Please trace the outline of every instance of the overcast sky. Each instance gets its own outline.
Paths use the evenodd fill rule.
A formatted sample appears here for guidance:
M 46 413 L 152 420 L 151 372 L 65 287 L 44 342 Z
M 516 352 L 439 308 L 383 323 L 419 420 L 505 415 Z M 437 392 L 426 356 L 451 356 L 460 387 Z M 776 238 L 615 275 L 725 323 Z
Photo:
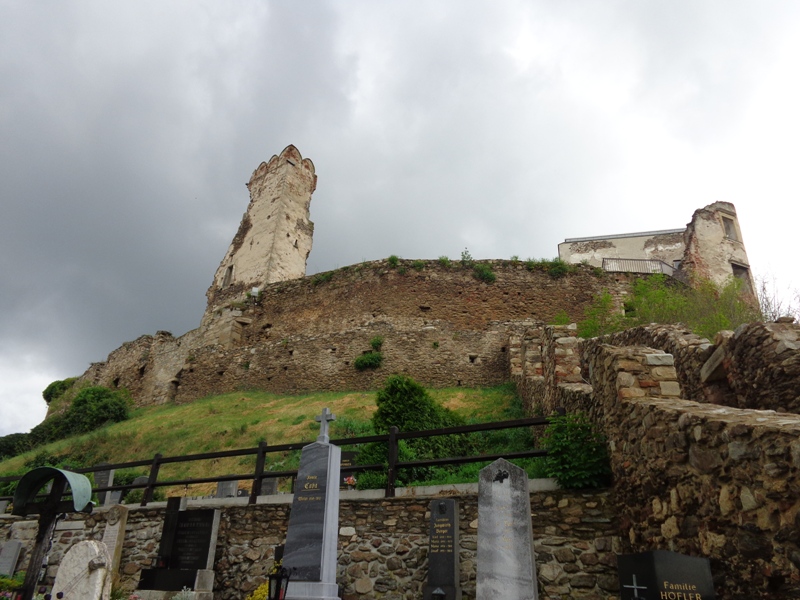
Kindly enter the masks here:
M 0 0 L 0 434 L 28 430 L 45 416 L 41 390 L 52 380 L 78 375 L 126 341 L 164 329 L 179 335 L 199 325 L 207 289 L 249 202 L 245 184 L 258 164 L 292 143 L 317 166 L 318 186 L 310 207 L 316 231 L 308 274 L 396 254 L 406 258 L 458 257 L 466 246 L 475 258 L 554 257 L 563 238 L 684 227 L 695 209 L 719 199 L 735 203 L 754 274 L 776 278 L 782 288 L 800 288 L 796 251 L 800 213 L 800 2 L 678 1 L 334 1 L 36 1 Z

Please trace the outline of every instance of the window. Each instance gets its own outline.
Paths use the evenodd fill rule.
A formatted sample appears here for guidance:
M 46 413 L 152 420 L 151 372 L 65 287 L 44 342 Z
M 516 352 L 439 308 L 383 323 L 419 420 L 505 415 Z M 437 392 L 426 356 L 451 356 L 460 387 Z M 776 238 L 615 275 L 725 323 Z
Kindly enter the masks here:
M 734 220 L 730 218 L 722 216 L 722 219 L 724 227 L 725 233 L 725 237 L 735 241 L 739 241 L 737 234 L 736 227 Z
M 227 288 L 231 284 L 233 276 L 233 269 L 234 269 L 233 265 L 229 265 L 226 270 L 225 273 L 222 285 L 223 288 Z

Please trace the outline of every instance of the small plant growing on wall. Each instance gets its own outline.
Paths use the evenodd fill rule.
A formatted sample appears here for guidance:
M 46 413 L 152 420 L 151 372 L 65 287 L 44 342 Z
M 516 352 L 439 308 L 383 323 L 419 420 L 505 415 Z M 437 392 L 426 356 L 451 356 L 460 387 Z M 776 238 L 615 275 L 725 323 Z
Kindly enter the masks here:
M 426 263 L 422 260 L 414 260 L 412 263 L 412 268 L 416 270 L 416 271 L 420 271 L 424 269 Z
M 399 257 L 396 255 L 392 255 L 388 257 L 387 262 L 391 268 L 397 268 L 399 264 Z
M 445 255 L 441 255 L 438 259 L 439 264 L 444 268 L 448 268 L 452 265 L 452 261 Z
M 379 335 L 374 337 L 370 341 L 370 345 L 373 350 L 380 353 L 384 339 L 382 336 Z
M 496 279 L 496 275 L 492 270 L 490 265 L 484 263 L 480 263 L 473 266 L 473 276 L 477 279 L 484 282 L 489 283 L 493 283 Z
M 578 489 L 602 487 L 609 484 L 611 473 L 605 438 L 598 432 L 585 414 L 580 412 L 563 416 L 552 417 L 542 440 L 548 452 L 546 459 L 546 469 L 548 476 L 555 478 L 560 486 L 567 489 Z
M 466 268 L 470 268 L 474 264 L 474 260 L 467 247 L 461 253 L 461 261 L 462 267 Z
M 382 353 L 377 351 L 370 351 L 358 356 L 354 361 L 354 366 L 357 370 L 362 371 L 370 369 L 376 369 L 381 366 L 383 358 Z

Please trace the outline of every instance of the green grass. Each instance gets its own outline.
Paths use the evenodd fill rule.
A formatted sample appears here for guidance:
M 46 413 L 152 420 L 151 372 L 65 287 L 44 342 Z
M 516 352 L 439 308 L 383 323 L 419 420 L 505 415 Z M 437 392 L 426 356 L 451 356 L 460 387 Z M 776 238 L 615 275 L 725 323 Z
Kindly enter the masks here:
M 284 395 L 255 391 L 240 391 L 198 400 L 188 404 L 147 407 L 134 409 L 129 420 L 104 427 L 91 433 L 58 441 L 0 463 L 0 475 L 21 471 L 38 455 L 56 456 L 76 465 L 83 466 L 106 462 L 114 463 L 150 459 L 157 453 L 169 456 L 211 452 L 228 449 L 251 448 L 263 440 L 272 445 L 313 441 L 319 428 L 315 418 L 327 406 L 338 418 L 331 423 L 330 434 L 332 438 L 356 437 L 371 434 L 370 418 L 375 409 L 375 392 L 324 392 L 294 395 Z M 453 388 L 428 390 L 435 400 L 460 415 L 469 423 L 497 421 L 522 416 L 513 386 L 505 385 L 491 388 Z M 254 470 L 256 457 L 248 456 L 189 463 L 168 464 L 161 467 L 159 479 L 195 478 L 226 474 L 245 474 Z M 267 468 L 275 470 L 296 469 L 299 461 L 299 451 L 268 455 Z M 488 448 L 511 441 L 527 429 L 490 433 L 483 435 Z M 192 487 L 192 495 L 208 493 L 214 489 L 214 483 Z M 147 468 L 142 466 L 140 474 L 146 474 Z

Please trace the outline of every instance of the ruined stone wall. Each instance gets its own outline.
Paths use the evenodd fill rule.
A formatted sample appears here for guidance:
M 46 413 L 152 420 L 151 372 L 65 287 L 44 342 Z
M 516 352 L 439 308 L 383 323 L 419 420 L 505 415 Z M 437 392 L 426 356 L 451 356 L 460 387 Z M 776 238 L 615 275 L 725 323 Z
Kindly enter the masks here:
M 340 502 L 338 577 L 344 600 L 418 600 L 427 576 L 429 497 L 371 500 L 345 499 Z M 531 511 L 540 594 L 542 600 L 565 600 L 569 598 L 610 599 L 617 598 L 616 554 L 621 548 L 621 539 L 616 535 L 610 493 L 602 490 L 582 493 L 562 491 L 531 493 Z M 215 565 L 215 600 L 240 600 L 266 580 L 274 558 L 274 548 L 285 540 L 290 503 L 222 507 Z M 121 580 L 124 587 L 134 588 L 142 568 L 153 567 L 157 555 L 164 508 L 130 507 L 121 564 Z M 475 598 L 477 540 L 477 498 L 473 495 L 460 495 L 459 500 L 461 583 L 465 599 Z M 48 575 L 53 578 L 59 562 L 71 545 L 85 539 L 102 539 L 107 511 L 101 509 L 91 516 L 71 515 L 67 522 L 59 525 L 49 562 Z M 35 522 L 4 518 L 0 520 L 0 536 L 24 541 L 26 547 L 19 567 L 24 569 L 35 532 Z
M 746 598 L 800 598 L 800 416 L 714 406 L 680 399 L 668 365 L 658 364 L 664 355 L 645 348 L 620 348 L 599 344 L 586 348 L 586 360 L 591 365 L 594 394 L 588 411 L 608 438 L 614 481 L 614 495 L 622 532 L 634 552 L 660 548 L 710 558 L 719 599 Z M 666 379 L 658 382 L 660 372 Z
M 509 335 L 520 333 L 536 321 L 551 321 L 561 309 L 577 320 L 595 295 L 607 290 L 620 297 L 631 287 L 629 276 L 599 276 L 589 267 L 579 267 L 577 272 L 555 280 L 543 271 L 529 271 L 522 263 L 509 261 L 486 261 L 498 276 L 493 284 L 480 281 L 457 263 L 448 268 L 435 261 L 402 261 L 394 270 L 383 260 L 296 280 L 267 285 L 257 299 L 231 303 L 213 311 L 202 327 L 176 339 L 164 334 L 127 344 L 112 353 L 106 362 L 93 365 L 83 378 L 96 384 L 129 388 L 138 405 L 172 401 L 187 402 L 206 395 L 251 387 L 277 392 L 316 390 L 375 389 L 391 373 L 402 372 L 429 386 L 493 385 L 507 381 Z M 352 364 L 356 357 L 370 349 L 369 340 L 376 335 L 383 336 L 384 364 L 376 371 L 357 372 Z
M 633 234 L 612 235 L 605 237 L 575 238 L 566 240 L 558 246 L 559 257 L 566 262 L 575 264 L 585 262 L 593 266 L 600 267 L 604 258 L 618 258 L 659 260 L 673 267 L 673 262 L 682 260 L 685 248 L 684 243 L 684 230 L 671 230 Z
M 800 414 L 800 325 L 789 322 L 772 323 L 754 323 L 743 325 L 734 332 L 720 336 L 714 353 L 701 373 L 701 378 L 706 386 L 718 392 L 714 399 L 716 403 L 743 408 L 767 409 Z

